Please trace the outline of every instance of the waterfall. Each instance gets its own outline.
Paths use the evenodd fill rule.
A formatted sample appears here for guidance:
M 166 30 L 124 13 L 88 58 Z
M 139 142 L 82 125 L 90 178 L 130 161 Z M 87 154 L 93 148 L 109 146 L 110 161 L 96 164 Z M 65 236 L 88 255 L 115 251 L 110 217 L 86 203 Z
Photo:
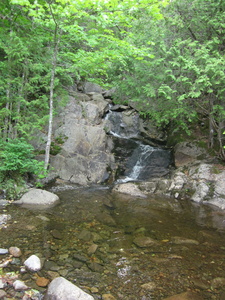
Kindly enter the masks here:
M 147 180 L 151 178 L 163 176 L 167 174 L 171 163 L 171 154 L 169 150 L 158 147 L 154 147 L 146 143 L 143 143 L 139 138 L 139 118 L 137 114 L 127 113 L 119 111 L 110 111 L 106 117 L 109 127 L 109 134 L 112 135 L 114 142 L 114 153 L 116 162 L 120 171 L 119 178 L 116 182 L 122 183 L 130 181 L 136 181 Z

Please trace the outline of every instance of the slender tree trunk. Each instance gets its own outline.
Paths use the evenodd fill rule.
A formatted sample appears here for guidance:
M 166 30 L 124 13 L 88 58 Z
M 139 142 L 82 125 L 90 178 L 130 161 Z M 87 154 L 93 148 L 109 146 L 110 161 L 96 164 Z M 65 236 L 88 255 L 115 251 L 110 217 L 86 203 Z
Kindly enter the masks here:
M 46 146 L 45 153 L 45 162 L 44 167 L 47 171 L 47 169 L 49 165 L 50 155 L 50 151 L 52 139 L 52 132 L 53 120 L 54 100 L 54 91 L 55 79 L 57 62 L 58 54 L 58 48 L 60 41 L 60 35 L 58 26 L 51 8 L 51 5 L 49 4 L 50 11 L 55 24 L 54 36 L 53 43 L 53 54 L 52 63 L 51 76 L 50 85 L 49 106 L 49 116 L 48 133 Z

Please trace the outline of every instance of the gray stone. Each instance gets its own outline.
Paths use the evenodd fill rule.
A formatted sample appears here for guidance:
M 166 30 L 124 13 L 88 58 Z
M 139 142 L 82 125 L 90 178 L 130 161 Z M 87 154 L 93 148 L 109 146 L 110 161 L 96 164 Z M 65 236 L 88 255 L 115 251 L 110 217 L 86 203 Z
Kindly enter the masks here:
M 207 157 L 207 153 L 206 153 L 205 149 L 202 148 L 198 146 L 194 143 L 188 142 L 181 142 L 176 145 L 174 149 L 174 153 L 175 163 L 176 167 L 186 166 L 189 165 L 195 161 L 199 159 L 202 159 Z
M 157 241 L 156 241 L 153 239 L 149 237 L 141 236 L 137 237 L 136 237 L 133 242 L 135 244 L 139 247 L 141 248 L 150 247 L 154 245 L 157 245 L 158 244 Z
M 123 184 L 117 184 L 113 189 L 113 191 L 123 193 L 128 194 L 135 197 L 139 197 L 146 198 L 146 195 L 140 190 L 138 186 L 133 183 L 125 183 Z
M 13 286 L 16 291 L 21 291 L 29 289 L 28 288 L 28 286 L 26 286 L 26 285 L 23 281 L 17 280 L 13 283 Z
M 29 270 L 35 272 L 41 270 L 41 262 L 39 258 L 40 257 L 35 256 L 37 255 L 33 255 L 29 257 L 24 263 L 25 267 Z
M 206 183 L 202 182 L 200 183 L 199 183 L 194 194 L 192 195 L 191 200 L 195 201 L 196 202 L 202 202 L 206 196 L 207 196 L 209 191 L 209 187 Z
M 35 189 L 31 189 L 26 193 L 22 196 L 20 200 L 13 202 L 16 204 L 22 205 L 25 206 L 32 206 L 40 208 L 44 208 L 49 207 L 56 205 L 59 201 L 59 197 L 56 195 L 50 192 L 43 190 L 33 188 Z
M 9 253 L 8 249 L 6 249 L 0 248 L 0 255 L 4 255 Z
M 47 300 L 94 300 L 94 298 L 90 295 L 85 292 L 78 287 L 62 277 L 58 277 L 53 280 L 49 285 L 44 299 Z
M 6 200 L 1 200 L 0 198 L 0 208 L 1 206 L 5 206 L 10 203 Z
M 102 87 L 94 83 L 90 82 L 85 82 L 83 85 L 83 90 L 85 94 L 86 92 L 86 94 L 94 92 L 95 93 L 102 93 L 103 91 Z
M 171 239 L 172 243 L 176 244 L 177 245 L 199 245 L 199 242 L 195 240 L 181 237 L 176 236 Z
M 11 218 L 11 216 L 6 214 L 0 214 L 0 228 L 4 226 L 3 225 L 7 224 L 7 223 Z

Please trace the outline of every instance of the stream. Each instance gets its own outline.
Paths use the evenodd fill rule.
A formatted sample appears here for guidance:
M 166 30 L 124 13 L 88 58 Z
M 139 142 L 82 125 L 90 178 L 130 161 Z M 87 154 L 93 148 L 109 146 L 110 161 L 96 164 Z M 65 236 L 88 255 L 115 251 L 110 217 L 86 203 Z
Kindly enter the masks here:
M 1 248 L 8 248 L 13 245 L 22 249 L 22 262 L 31 254 L 37 254 L 43 261 L 43 268 L 37 275 L 49 278 L 60 275 L 66 278 L 90 294 L 96 299 L 102 299 L 102 295 L 110 293 L 115 299 L 134 300 L 161 299 L 190 290 L 195 292 L 204 299 L 225 299 L 225 233 L 225 212 L 208 206 L 198 204 L 185 200 L 181 201 L 171 198 L 155 196 L 150 196 L 146 198 L 138 198 L 112 192 L 109 186 L 95 186 L 83 188 L 77 186 L 57 184 L 49 189 L 60 196 L 60 204 L 53 208 L 45 210 L 30 210 L 12 205 L 2 208 L 0 213 L 11 214 L 11 219 L 6 227 L 0 230 Z M 36 286 L 33 274 L 26 273 L 19 276 L 27 285 L 41 291 L 44 295 L 45 289 Z M 19 271 L 21 262 L 15 259 L 4 271 Z M 22 292 L 17 292 L 13 299 L 22 299 Z M 152 244 L 148 244 L 149 238 L 153 240 Z

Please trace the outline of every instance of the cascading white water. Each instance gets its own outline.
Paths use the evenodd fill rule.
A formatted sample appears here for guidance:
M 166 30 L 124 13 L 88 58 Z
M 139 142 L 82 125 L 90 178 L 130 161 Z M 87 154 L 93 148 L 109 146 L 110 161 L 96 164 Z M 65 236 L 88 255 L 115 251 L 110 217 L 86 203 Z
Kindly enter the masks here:
M 127 177 L 128 178 L 130 178 L 130 180 L 137 180 L 143 169 L 147 160 L 155 150 L 155 148 L 151 147 L 152 146 L 140 144 L 137 150 L 139 154 L 136 163 L 133 167 L 132 171 L 131 172 Z
M 114 137 L 114 152 L 116 161 L 120 169 L 120 178 L 116 182 L 123 183 L 130 181 L 148 180 L 150 178 L 163 176 L 168 173 L 168 168 L 171 162 L 171 155 L 170 151 L 157 147 L 153 147 L 138 140 L 139 134 L 139 119 L 137 115 L 132 115 L 128 120 L 127 115 L 118 111 L 110 111 L 106 117 L 108 123 L 109 129 L 108 133 Z

